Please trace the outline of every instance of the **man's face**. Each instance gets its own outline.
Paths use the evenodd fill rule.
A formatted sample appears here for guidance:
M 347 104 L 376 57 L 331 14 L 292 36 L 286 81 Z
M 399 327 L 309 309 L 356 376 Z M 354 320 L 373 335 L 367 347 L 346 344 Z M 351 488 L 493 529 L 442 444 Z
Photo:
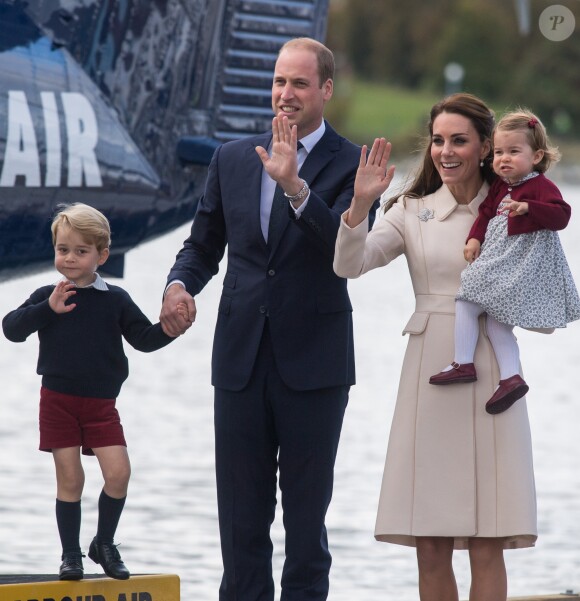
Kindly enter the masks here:
M 283 114 L 287 116 L 290 126 L 297 125 L 299 139 L 316 130 L 322 122 L 325 103 L 332 97 L 333 83 L 330 78 L 320 86 L 317 58 L 313 51 L 302 48 L 290 48 L 282 51 L 276 62 L 272 90 L 272 108 L 275 115 Z

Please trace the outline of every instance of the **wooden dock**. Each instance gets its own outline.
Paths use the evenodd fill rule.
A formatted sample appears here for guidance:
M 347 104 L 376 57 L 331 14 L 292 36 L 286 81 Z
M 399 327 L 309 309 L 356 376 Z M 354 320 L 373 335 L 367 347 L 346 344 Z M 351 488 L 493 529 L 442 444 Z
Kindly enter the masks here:
M 136 575 L 127 580 L 115 580 L 102 575 L 85 575 L 84 580 L 74 581 L 59 581 L 57 575 L 0 575 L 0 601 L 180 601 L 180 581 L 178 575 Z

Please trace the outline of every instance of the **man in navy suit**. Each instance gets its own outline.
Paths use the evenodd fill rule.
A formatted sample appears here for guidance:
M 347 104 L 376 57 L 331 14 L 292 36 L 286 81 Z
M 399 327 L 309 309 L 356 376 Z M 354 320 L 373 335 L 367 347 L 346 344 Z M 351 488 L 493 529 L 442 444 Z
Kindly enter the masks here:
M 350 205 L 361 149 L 337 134 L 323 118 L 323 109 L 333 92 L 334 59 L 330 50 L 315 40 L 300 37 L 285 44 L 278 55 L 272 87 L 273 132 L 224 144 L 216 150 L 209 169 L 205 192 L 200 202 L 190 234 L 170 271 L 160 319 L 165 331 L 172 336 L 183 333 L 195 318 L 195 297 L 217 271 L 227 245 L 228 260 L 218 312 L 212 359 L 212 383 L 215 388 L 215 441 L 219 523 L 224 570 L 219 601 L 273 601 L 271 528 L 275 512 L 278 471 L 286 537 L 286 556 L 282 577 L 281 601 L 322 601 L 328 597 L 330 559 L 324 518 L 332 496 L 334 463 L 350 386 L 355 383 L 352 316 L 346 281 L 334 275 L 332 263 L 340 216 Z M 177 308 L 186 305 L 189 321 Z

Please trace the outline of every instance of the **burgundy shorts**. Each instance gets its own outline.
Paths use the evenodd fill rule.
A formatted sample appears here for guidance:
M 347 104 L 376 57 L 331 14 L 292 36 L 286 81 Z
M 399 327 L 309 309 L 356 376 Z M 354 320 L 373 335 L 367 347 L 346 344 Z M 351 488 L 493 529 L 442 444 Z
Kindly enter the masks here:
M 116 399 L 91 398 L 65 394 L 56 392 L 41 386 L 39 416 L 40 442 L 39 449 L 43 451 L 51 451 L 56 448 L 81 447 L 83 455 L 94 455 L 93 448 L 113 446 L 127 446 L 119 416 L 115 407 Z

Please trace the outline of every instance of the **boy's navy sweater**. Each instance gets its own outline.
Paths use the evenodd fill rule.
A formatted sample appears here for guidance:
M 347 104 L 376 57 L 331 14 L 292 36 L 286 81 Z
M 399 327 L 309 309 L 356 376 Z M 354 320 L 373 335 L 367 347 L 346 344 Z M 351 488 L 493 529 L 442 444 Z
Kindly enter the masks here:
M 174 339 L 164 333 L 159 323 L 153 325 L 134 302 L 126 291 L 119 287 L 107 283 L 109 290 L 105 291 L 92 288 L 78 288 L 67 304 L 75 302 L 76 306 L 71 312 L 57 314 L 49 306 L 48 299 L 54 289 L 54 285 L 45 286 L 36 290 L 25 303 L 5 316 L 2 323 L 5 336 L 13 342 L 23 342 L 31 333 L 38 332 L 40 344 L 37 371 L 42 377 L 42 385 L 56 392 L 87 397 L 116 398 L 128 374 L 128 361 L 123 348 L 123 336 L 137 351 L 150 352 L 168 345 Z

